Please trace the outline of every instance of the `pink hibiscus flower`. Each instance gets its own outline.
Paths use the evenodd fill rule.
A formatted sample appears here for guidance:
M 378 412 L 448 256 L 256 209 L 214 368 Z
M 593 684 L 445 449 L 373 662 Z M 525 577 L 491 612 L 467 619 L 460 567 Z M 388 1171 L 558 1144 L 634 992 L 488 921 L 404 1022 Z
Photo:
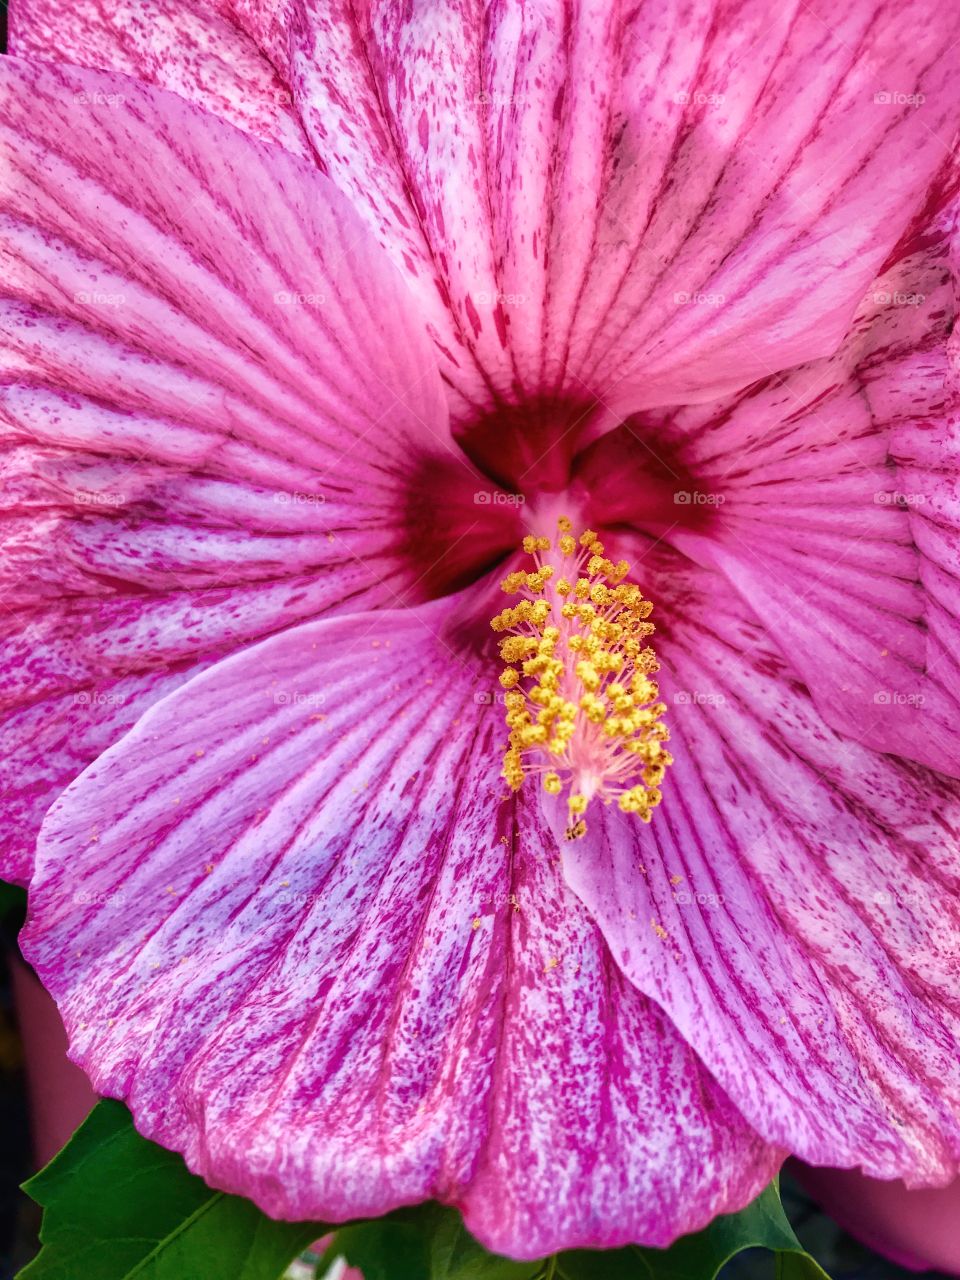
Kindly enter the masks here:
M 0 94 L 4 320 L 3 786 L 5 873 L 32 883 L 25 951 L 61 1007 L 77 1060 L 100 1092 L 127 1100 L 142 1133 L 183 1153 L 190 1167 L 281 1217 L 340 1220 L 431 1197 L 456 1204 L 486 1246 L 523 1258 L 574 1245 L 662 1244 L 757 1195 L 789 1150 L 809 1161 L 932 1186 L 956 1175 L 960 1154 L 958 760 L 957 434 L 948 382 L 959 15 L 925 0 L 818 14 L 808 4 L 724 3 L 397 5 L 79 3 L 20 0 Z M 525 536 L 556 538 L 559 517 L 598 534 L 654 607 L 659 696 L 622 634 L 601 637 L 638 675 L 595 720 L 575 706 L 576 761 L 531 740 L 519 761 L 559 778 L 505 787 L 502 668 L 491 626 Z M 614 711 L 650 746 L 661 697 L 670 733 L 668 776 L 624 774 L 589 735 Z M 648 824 L 606 799 L 625 781 L 663 795 Z M 554 642 L 569 675 L 573 623 Z

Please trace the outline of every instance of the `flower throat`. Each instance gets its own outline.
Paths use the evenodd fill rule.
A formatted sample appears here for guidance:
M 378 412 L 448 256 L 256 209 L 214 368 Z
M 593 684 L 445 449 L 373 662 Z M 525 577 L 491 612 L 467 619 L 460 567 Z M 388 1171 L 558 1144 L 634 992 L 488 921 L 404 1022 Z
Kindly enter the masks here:
M 510 731 L 502 775 L 516 791 L 528 774 L 539 774 L 548 794 L 566 794 L 569 816 L 566 838 L 580 839 L 587 830 L 584 814 L 594 797 L 648 821 L 662 797 L 659 787 L 672 757 L 662 744 L 669 738 L 657 684 L 650 678 L 659 668 L 654 651 L 645 642 L 655 629 L 648 619 L 653 607 L 635 584 L 624 581 L 630 569 L 627 561 L 610 562 L 595 532 L 588 530 L 575 539 L 569 518 L 560 517 L 556 539 L 528 535 L 522 549 L 534 558 L 534 570 L 511 572 L 501 583 L 504 592 L 521 597 L 518 603 L 501 611 L 490 623 L 495 631 L 507 633 L 499 644 L 505 667 L 499 681 L 506 690 L 506 722 Z

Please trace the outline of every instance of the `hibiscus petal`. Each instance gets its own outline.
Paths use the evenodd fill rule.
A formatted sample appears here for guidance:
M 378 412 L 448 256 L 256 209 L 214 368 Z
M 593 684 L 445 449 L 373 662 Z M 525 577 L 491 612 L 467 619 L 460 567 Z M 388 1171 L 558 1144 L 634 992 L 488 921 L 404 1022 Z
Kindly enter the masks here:
M 9 52 L 19 57 L 72 64 L 122 73 L 175 92 L 260 138 L 271 140 L 304 157 L 313 155 L 292 107 L 291 94 L 268 61 L 238 26 L 203 0 L 136 0 L 77 0 L 66 7 L 54 0 L 12 0 L 9 16 Z
M 428 606 L 305 624 L 223 661 L 162 701 L 63 794 L 46 821 L 23 948 L 60 1005 L 77 1060 L 101 1092 L 128 1100 L 141 1132 L 178 1151 L 212 1184 L 250 1196 L 272 1215 L 340 1220 L 433 1196 L 461 1206 L 470 1229 L 490 1248 L 527 1258 L 572 1245 L 611 1245 L 637 1239 L 661 1244 L 754 1196 L 777 1165 L 778 1153 L 753 1136 L 659 1011 L 623 981 L 588 916 L 565 887 L 537 806 L 505 799 L 498 776 L 504 730 L 485 673 L 464 636 L 465 602 L 453 596 Z
M 668 533 L 672 543 L 693 558 L 721 569 L 770 628 L 809 688 L 821 714 L 833 727 L 879 750 L 906 756 L 955 776 L 960 774 L 960 655 L 956 641 L 958 608 L 957 395 L 950 383 L 948 341 L 955 314 L 947 235 L 943 227 L 932 229 L 919 249 L 891 266 L 870 288 L 849 337 L 837 355 L 757 385 L 736 399 L 676 413 L 669 425 L 633 423 L 631 431 L 695 479 L 682 484 L 711 516 L 698 533 L 677 525 Z M 634 479 L 636 511 L 643 509 L 640 469 Z M 613 437 L 597 446 L 616 455 Z
M 596 395 L 618 410 L 708 398 L 836 348 L 871 277 L 926 205 L 928 190 L 948 158 L 960 113 L 954 82 L 960 61 L 960 11 L 947 14 L 932 0 L 889 5 L 863 1 L 823 19 L 800 0 L 772 8 L 765 0 L 729 0 L 692 6 L 655 0 L 624 7 L 588 1 L 564 10 L 512 0 L 483 9 L 456 3 L 334 3 L 305 9 L 293 0 L 234 0 L 235 11 L 290 84 L 303 122 L 325 164 L 408 275 L 445 359 L 445 372 L 465 399 L 465 418 L 495 395 L 511 400 L 545 394 Z
M 0 591 L 9 613 L 0 614 L 0 708 L 25 709 L 5 737 L 0 790 L 17 812 L 2 841 L 4 874 L 20 879 L 28 875 L 36 824 L 54 792 L 76 773 L 75 747 L 110 733 L 118 698 L 134 718 L 165 676 L 289 624 L 334 608 L 390 604 L 437 589 L 515 541 L 513 508 L 475 505 L 476 473 L 450 441 L 444 395 L 429 342 L 411 321 L 405 285 L 333 186 L 310 166 L 161 91 L 100 73 L 4 60 L 0 64 L 0 258 L 4 265 L 0 413 L 4 490 L 0 520 Z M 145 675 L 138 688 L 112 684 L 137 672 Z
M 684 567 L 677 556 L 653 553 L 645 563 L 645 590 L 657 600 L 658 644 L 674 761 L 664 785 L 664 800 L 647 829 L 614 808 L 596 813 L 584 839 L 564 848 L 565 875 L 601 928 L 617 963 L 643 993 L 656 1000 L 758 1131 L 812 1163 L 861 1168 L 876 1178 L 904 1177 L 910 1185 L 943 1183 L 956 1174 L 960 1152 L 960 1009 L 955 986 L 960 947 L 960 860 L 957 855 L 960 788 L 936 775 L 843 738 L 824 725 L 794 671 L 718 574 Z M 559 836 L 565 815 L 556 813 L 551 822 Z

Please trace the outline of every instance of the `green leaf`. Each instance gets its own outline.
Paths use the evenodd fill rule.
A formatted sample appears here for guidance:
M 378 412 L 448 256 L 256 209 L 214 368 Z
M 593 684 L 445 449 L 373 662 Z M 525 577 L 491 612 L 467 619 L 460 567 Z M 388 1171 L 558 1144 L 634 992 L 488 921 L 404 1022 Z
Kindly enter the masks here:
M 377 1221 L 353 1224 L 338 1231 L 327 1255 L 329 1261 L 340 1254 L 363 1272 L 366 1280 L 714 1280 L 725 1264 L 740 1252 L 753 1248 L 765 1248 L 776 1257 L 777 1280 L 829 1280 L 819 1266 L 802 1248 L 784 1212 L 776 1185 L 772 1185 L 740 1213 L 718 1217 L 704 1231 L 682 1238 L 666 1251 L 636 1246 L 607 1251 L 572 1251 L 532 1263 L 518 1263 L 488 1253 L 468 1235 L 457 1212 L 431 1204 L 403 1210 Z
M 455 1211 L 431 1204 L 434 1220 L 430 1236 L 430 1280 L 526 1280 L 534 1276 L 540 1266 L 538 1262 L 523 1263 L 487 1253 L 468 1233 L 459 1214 Z
M 296 1256 L 329 1229 L 320 1224 L 274 1222 L 246 1199 L 211 1190 L 200 1178 L 188 1172 L 182 1158 L 137 1135 L 127 1111 L 120 1103 L 102 1100 L 67 1145 L 46 1168 L 25 1184 L 25 1189 L 44 1209 L 40 1255 L 19 1274 L 19 1280 L 180 1280 L 192 1276 L 208 1280 L 278 1280 Z
M 327 1255 L 328 1261 L 340 1255 L 363 1272 L 364 1280 L 533 1280 L 543 1269 L 543 1261 L 519 1262 L 489 1253 L 470 1236 L 456 1210 L 431 1203 L 397 1211 L 383 1219 L 352 1224 L 338 1231 Z
M 318 1270 L 318 1275 L 324 1275 L 326 1267 L 337 1257 L 345 1257 L 349 1263 L 362 1271 L 365 1280 L 396 1280 L 400 1276 L 426 1280 L 429 1273 L 428 1241 L 415 1226 L 398 1221 L 391 1215 L 386 1218 L 352 1224 L 339 1229 Z
M 8 918 L 17 930 L 21 927 L 26 913 L 26 891 L 18 886 L 0 880 L 0 919 L 7 922 Z
M 777 1254 L 778 1280 L 830 1280 L 817 1263 L 803 1250 L 785 1214 L 776 1185 L 771 1185 L 754 1201 L 738 1214 L 720 1216 L 701 1232 L 683 1237 L 667 1250 L 661 1250 L 634 1246 L 610 1252 L 578 1251 L 560 1255 L 558 1276 L 564 1280 L 714 1280 L 727 1261 L 746 1249 L 763 1248 Z
M 249 1201 L 212 1190 L 188 1171 L 180 1157 L 138 1136 L 126 1109 L 116 1101 L 102 1101 L 66 1147 L 25 1189 L 44 1207 L 41 1254 L 20 1273 L 20 1280 L 185 1280 L 279 1280 L 296 1255 L 331 1229 L 319 1223 L 280 1223 L 266 1217 Z M 488 1253 L 468 1234 L 457 1211 L 433 1203 L 400 1210 L 376 1221 L 350 1223 L 337 1229 L 326 1259 L 343 1255 L 370 1280 L 714 1280 L 726 1262 L 744 1249 L 764 1248 L 776 1256 L 777 1280 L 829 1280 L 813 1259 L 804 1252 L 790 1226 L 774 1184 L 741 1213 L 718 1218 L 700 1233 L 682 1238 L 666 1251 L 633 1246 L 613 1251 L 574 1251 L 531 1262 L 520 1262 Z
M 777 1261 L 778 1267 L 776 1280 L 829 1280 L 826 1274 L 814 1259 L 808 1253 L 789 1253 L 785 1252 L 777 1255 Z

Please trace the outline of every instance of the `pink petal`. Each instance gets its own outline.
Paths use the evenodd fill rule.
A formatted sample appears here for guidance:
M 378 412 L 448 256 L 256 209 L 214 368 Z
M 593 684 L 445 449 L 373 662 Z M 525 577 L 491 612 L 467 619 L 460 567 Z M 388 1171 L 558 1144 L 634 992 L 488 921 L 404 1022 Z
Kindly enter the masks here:
M 814 1169 L 792 1162 L 791 1171 L 831 1217 L 873 1249 L 909 1270 L 927 1272 L 934 1270 L 955 1276 L 960 1274 L 960 1253 L 955 1226 L 960 1205 L 960 1181 L 941 1188 L 908 1191 L 900 1181 L 881 1182 L 848 1170 Z
M 4 731 L 0 787 L 7 808 L 2 871 L 10 878 L 28 877 L 36 826 L 54 793 L 190 668 L 279 628 L 332 609 L 392 604 L 442 589 L 516 539 L 514 508 L 475 505 L 477 475 L 449 439 L 444 395 L 428 341 L 412 322 L 406 288 L 335 188 L 312 168 L 168 94 L 99 73 L 31 65 L 7 57 L 0 64 L 0 257 L 5 261 L 0 429 L 4 491 L 0 513 L 0 588 L 7 611 L 0 618 L 0 711 L 17 714 Z
M 313 156 L 293 108 L 291 94 L 268 61 L 238 26 L 203 0 L 76 0 L 66 7 L 57 0 L 11 0 L 9 19 L 9 51 L 16 56 L 119 72 L 175 92 L 258 137 L 277 142 L 298 155 Z
M 272 6 L 237 0 L 241 20 L 291 85 L 305 128 L 326 166 L 409 277 L 468 421 L 496 393 L 511 400 L 550 393 L 601 399 L 611 412 L 711 398 L 779 369 L 831 352 L 840 343 L 861 294 L 899 239 L 927 209 L 927 195 L 947 161 L 960 114 L 954 83 L 960 62 L 960 14 L 928 0 L 891 5 L 862 0 L 825 20 L 801 2 L 772 7 L 764 0 L 688 5 L 651 0 L 614 9 L 601 0 L 551 12 L 508 0 L 482 11 L 455 2 L 302 5 L 282 0 Z
M 669 427 L 631 428 L 696 479 L 690 486 L 714 503 L 715 518 L 697 534 L 674 527 L 669 540 L 693 558 L 720 568 L 777 636 L 828 723 L 878 750 L 912 758 L 953 775 L 960 774 L 960 657 L 956 642 L 960 600 L 957 397 L 949 385 L 948 340 L 955 313 L 946 234 L 940 228 L 871 285 L 848 340 L 836 355 L 759 384 L 735 400 L 678 412 Z
M 63 794 L 46 821 L 24 948 L 65 1015 L 75 1057 L 101 1092 L 126 1099 L 143 1134 L 177 1150 L 212 1184 L 250 1196 L 272 1215 L 339 1220 L 434 1196 L 462 1207 L 469 1227 L 489 1248 L 528 1258 L 567 1246 L 667 1241 L 757 1194 L 780 1157 L 753 1136 L 657 1008 L 624 982 L 586 912 L 564 887 L 538 807 L 502 798 L 502 710 L 489 702 L 490 677 L 464 638 L 465 600 L 455 596 L 422 608 L 307 623 L 222 662 L 161 702 Z
M 960 1076 L 956 979 L 960 950 L 960 870 L 956 842 L 960 806 L 957 784 L 842 737 L 824 725 L 796 673 L 722 578 L 654 552 L 645 563 L 644 591 L 658 602 L 658 652 L 664 664 L 662 686 L 675 759 L 664 785 L 664 800 L 648 829 L 613 808 L 597 815 L 584 840 L 564 847 L 565 876 L 602 929 L 615 960 L 642 992 L 658 1002 L 758 1132 L 816 1164 L 861 1167 L 875 1178 L 903 1177 L 910 1185 L 943 1183 L 957 1173 L 960 1150 Z

